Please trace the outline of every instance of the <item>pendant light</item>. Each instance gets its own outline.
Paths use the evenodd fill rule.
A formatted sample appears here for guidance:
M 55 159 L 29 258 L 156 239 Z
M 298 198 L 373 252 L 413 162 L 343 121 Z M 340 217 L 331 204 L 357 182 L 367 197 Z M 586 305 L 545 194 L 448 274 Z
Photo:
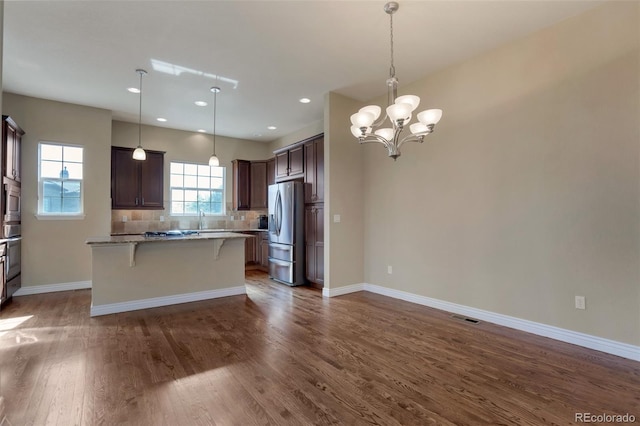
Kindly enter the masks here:
M 216 167 L 220 165 L 219 160 L 215 153 L 216 141 L 216 113 L 217 99 L 217 95 L 221 90 L 219 87 L 215 86 L 210 89 L 214 96 L 213 111 L 214 109 L 213 132 L 213 151 L 212 155 L 209 159 L 209 163 L 208 163 L 210 167 Z
M 143 161 L 141 160 L 146 160 L 146 154 L 144 150 L 141 145 L 141 126 L 142 104 L 142 76 L 148 72 L 143 69 L 136 69 L 136 72 L 140 75 L 139 92 L 139 137 L 138 144 L 137 148 L 133 151 L 133 159 Z

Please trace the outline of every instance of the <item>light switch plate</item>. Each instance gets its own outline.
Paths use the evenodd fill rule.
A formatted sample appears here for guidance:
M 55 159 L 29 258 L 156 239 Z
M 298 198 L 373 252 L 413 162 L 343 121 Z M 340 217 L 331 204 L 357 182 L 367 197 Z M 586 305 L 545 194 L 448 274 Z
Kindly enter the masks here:
M 334 223 L 338 223 L 341 222 L 341 218 L 340 214 L 334 214 L 333 219 Z

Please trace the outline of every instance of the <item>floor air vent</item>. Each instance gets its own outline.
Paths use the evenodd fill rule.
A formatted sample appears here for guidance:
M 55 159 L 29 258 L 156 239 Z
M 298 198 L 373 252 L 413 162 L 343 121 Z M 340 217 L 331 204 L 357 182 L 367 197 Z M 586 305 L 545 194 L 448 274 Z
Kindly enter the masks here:
M 466 322 L 474 324 L 476 324 L 480 323 L 480 321 L 475 319 L 454 314 L 451 317 L 457 320 Z

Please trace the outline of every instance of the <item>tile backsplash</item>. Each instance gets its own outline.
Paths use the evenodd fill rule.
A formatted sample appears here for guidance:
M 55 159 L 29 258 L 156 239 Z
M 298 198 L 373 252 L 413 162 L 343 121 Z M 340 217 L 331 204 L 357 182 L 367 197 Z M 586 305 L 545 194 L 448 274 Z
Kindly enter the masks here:
M 179 229 L 199 229 L 199 218 L 195 216 L 170 216 L 168 209 L 162 210 L 119 210 L 112 210 L 111 223 L 111 234 L 137 234 L 149 231 L 159 231 Z M 227 206 L 227 214 L 223 216 L 203 216 L 203 229 L 258 229 L 259 215 L 267 214 L 267 210 L 235 211 L 231 210 L 231 206 Z M 122 220 L 126 216 L 126 221 Z

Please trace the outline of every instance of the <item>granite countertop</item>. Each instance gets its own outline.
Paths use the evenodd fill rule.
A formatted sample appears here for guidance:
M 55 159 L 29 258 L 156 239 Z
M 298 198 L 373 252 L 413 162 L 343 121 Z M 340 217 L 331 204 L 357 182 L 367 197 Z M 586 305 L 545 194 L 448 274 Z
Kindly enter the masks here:
M 201 234 L 206 233 L 234 232 L 268 232 L 268 229 L 249 228 L 235 229 L 225 229 L 221 228 L 219 229 L 214 229 L 192 230 L 182 230 L 180 231 L 191 232 L 193 231 Z M 139 233 L 135 234 L 129 233 L 112 233 L 111 236 L 127 236 L 140 235 L 144 235 L 144 233 Z M 161 230 L 157 232 L 162 232 Z
M 106 236 L 90 237 L 86 240 L 86 244 L 122 244 L 133 243 L 154 242 L 204 240 L 230 239 L 239 238 L 249 238 L 252 236 L 235 232 L 226 232 L 222 231 L 208 232 L 201 232 L 195 231 L 193 234 L 164 236 L 154 236 L 146 237 L 142 234 L 128 235 L 118 235 Z

